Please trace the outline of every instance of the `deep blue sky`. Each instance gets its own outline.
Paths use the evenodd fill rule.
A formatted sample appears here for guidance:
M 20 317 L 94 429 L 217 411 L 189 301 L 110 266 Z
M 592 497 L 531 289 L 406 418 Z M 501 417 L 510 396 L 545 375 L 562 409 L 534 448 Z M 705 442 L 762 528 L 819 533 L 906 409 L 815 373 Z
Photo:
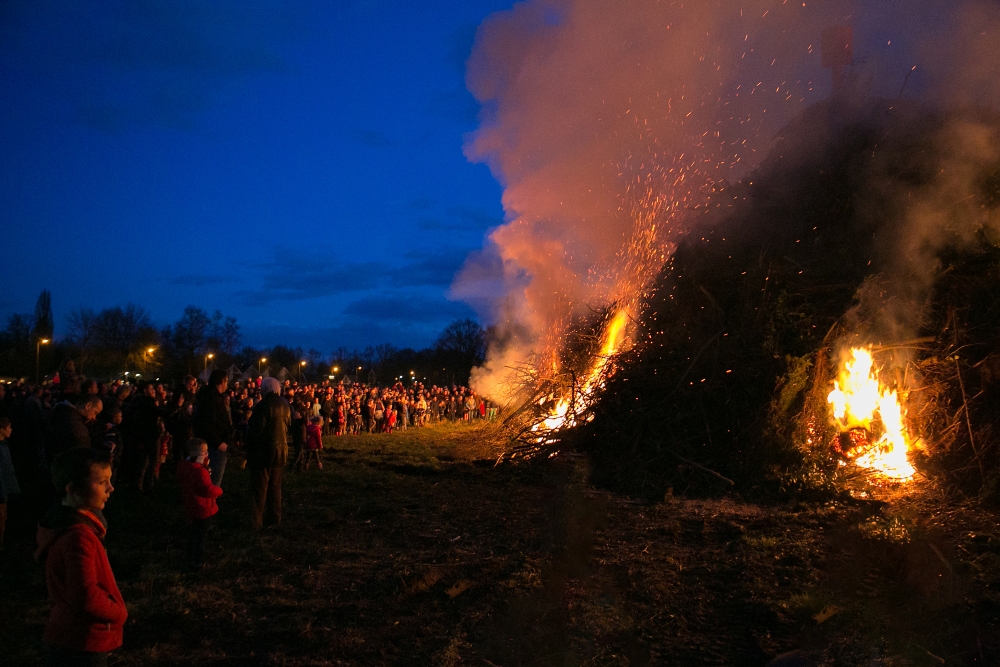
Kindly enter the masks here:
M 330 350 L 384 342 L 417 347 L 427 345 L 449 320 L 474 314 L 466 305 L 447 299 L 448 287 L 468 252 L 482 246 L 486 231 L 502 222 L 501 189 L 484 165 L 470 164 L 462 154 L 463 136 L 476 127 L 477 104 L 464 85 L 464 69 L 478 24 L 492 12 L 512 6 L 512 0 L 340 0 L 333 2 L 130 0 L 91 2 L 16 0 L 0 3 L 0 261 L 3 267 L 0 318 L 31 310 L 41 289 L 52 290 L 58 337 L 67 312 L 82 306 L 99 309 L 132 301 L 146 308 L 158 325 L 174 322 L 188 303 L 238 317 L 246 344 L 268 346 L 280 343 Z

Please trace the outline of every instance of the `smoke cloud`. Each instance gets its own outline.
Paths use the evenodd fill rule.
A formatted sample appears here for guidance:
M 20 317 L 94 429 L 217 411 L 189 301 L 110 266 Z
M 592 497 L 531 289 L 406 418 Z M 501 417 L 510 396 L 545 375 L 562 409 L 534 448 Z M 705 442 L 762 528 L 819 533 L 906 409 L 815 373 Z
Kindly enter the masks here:
M 821 35 L 824 27 L 852 25 L 855 39 L 851 86 L 861 94 L 934 98 L 952 104 L 995 104 L 999 10 L 993 2 L 837 2 L 750 0 L 737 4 L 722 0 L 663 1 L 649 0 L 529 0 L 491 17 L 480 27 L 468 66 L 467 85 L 481 104 L 481 127 L 466 140 L 468 158 L 487 163 L 504 188 L 505 223 L 492 233 L 487 249 L 469 258 L 452 289 L 454 295 L 478 306 L 498 326 L 498 344 L 491 346 L 486 364 L 473 374 L 473 387 L 498 396 L 511 364 L 559 350 L 571 319 L 616 302 L 632 304 L 665 260 L 677 235 L 689 232 L 690 212 L 712 206 L 713 187 L 745 176 L 768 151 L 777 132 L 797 114 L 830 94 L 830 73 L 821 66 Z M 955 128 L 953 148 L 960 162 L 973 149 L 977 166 L 994 158 L 996 135 L 975 127 Z M 911 269 L 934 242 L 938 227 L 929 198 L 911 217 Z

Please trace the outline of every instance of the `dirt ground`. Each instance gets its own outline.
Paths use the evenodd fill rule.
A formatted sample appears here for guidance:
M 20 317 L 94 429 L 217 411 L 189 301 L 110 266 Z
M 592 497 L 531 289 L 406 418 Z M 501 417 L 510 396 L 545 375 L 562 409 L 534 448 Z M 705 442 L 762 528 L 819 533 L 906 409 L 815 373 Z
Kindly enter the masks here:
M 285 474 L 284 524 L 257 536 L 248 529 L 246 473 L 230 463 L 216 527 L 209 539 L 209 570 L 191 574 L 184 567 L 184 527 L 176 482 L 169 467 L 150 496 L 119 488 L 108 505 L 108 553 L 129 609 L 124 646 L 112 654 L 111 665 L 471 665 L 509 667 L 524 665 L 901 665 L 1000 665 L 1000 531 L 996 516 L 972 505 L 946 501 L 925 483 L 894 494 L 889 503 L 859 501 L 761 506 L 733 499 L 699 500 L 668 497 L 654 504 L 636 502 L 589 486 L 586 458 L 568 455 L 527 465 L 493 467 L 496 456 L 470 427 L 435 427 L 394 435 L 328 439 L 323 471 Z M 40 664 L 40 639 L 48 610 L 42 568 L 33 561 L 29 522 L 15 518 L 0 560 L 0 665 Z

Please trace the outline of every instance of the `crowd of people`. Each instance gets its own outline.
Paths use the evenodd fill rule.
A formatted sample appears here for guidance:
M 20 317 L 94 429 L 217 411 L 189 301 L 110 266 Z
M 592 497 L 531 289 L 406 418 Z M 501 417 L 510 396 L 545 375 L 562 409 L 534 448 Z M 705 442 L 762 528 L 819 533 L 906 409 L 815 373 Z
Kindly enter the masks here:
M 129 383 L 120 380 L 106 383 L 74 376 L 70 365 L 58 384 L 36 385 L 25 382 L 0 385 L 0 416 L 7 416 L 12 422 L 12 447 L 16 468 L 49 467 L 56 454 L 73 446 L 93 446 L 107 450 L 112 456 L 114 478 L 144 490 L 155 484 L 160 465 L 170 458 L 179 459 L 186 441 L 196 435 L 204 437 L 212 449 L 225 442 L 227 446 L 211 460 L 218 480 L 224 475 L 226 448 L 243 444 L 254 407 L 262 399 L 262 378 L 227 383 L 225 391 L 213 394 L 192 375 L 174 388 L 159 382 Z M 293 412 L 290 436 L 294 465 L 303 466 L 310 446 L 310 425 L 320 423 L 320 436 L 368 433 L 389 433 L 439 422 L 495 419 L 497 407 L 465 386 L 427 387 L 418 382 L 381 387 L 345 382 L 300 383 L 285 379 L 280 387 Z M 199 401 L 216 404 L 213 410 L 197 410 Z
M 140 494 L 152 492 L 164 465 L 176 465 L 183 510 L 188 520 L 188 560 L 194 570 L 204 566 L 204 544 L 217 506 L 230 453 L 238 450 L 250 475 L 251 523 L 256 531 L 281 522 L 281 476 L 287 466 L 296 471 L 322 466 L 323 437 L 365 433 L 387 434 L 443 421 L 495 420 L 498 408 L 466 387 L 427 387 L 418 382 L 381 387 L 346 381 L 302 383 L 260 377 L 231 383 L 226 371 L 214 370 L 204 385 L 190 375 L 174 388 L 161 383 L 100 382 L 77 375 L 69 363 L 56 384 L 0 383 L 0 550 L 4 543 L 8 499 L 19 496 L 18 510 L 38 518 L 38 558 L 45 566 L 53 608 L 44 638 L 49 664 L 77 664 L 74 660 L 98 658 L 120 645 L 125 611 L 102 545 L 107 525 L 101 510 L 116 485 Z M 92 562 L 86 565 L 101 575 L 97 584 L 80 582 L 79 562 L 66 560 L 79 557 L 81 548 Z M 95 627 L 106 625 L 108 634 L 95 633 Z M 85 607 L 98 599 L 100 609 Z

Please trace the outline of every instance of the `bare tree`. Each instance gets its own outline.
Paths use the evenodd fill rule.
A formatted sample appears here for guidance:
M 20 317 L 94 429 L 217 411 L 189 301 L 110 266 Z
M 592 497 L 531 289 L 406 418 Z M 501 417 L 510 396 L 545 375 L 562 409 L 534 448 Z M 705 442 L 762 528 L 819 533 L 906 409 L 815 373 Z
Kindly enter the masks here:
M 95 334 L 94 327 L 96 317 L 95 312 L 91 309 L 82 307 L 69 313 L 66 318 L 67 332 L 67 337 L 68 341 L 84 350 L 88 349 L 93 343 Z
M 220 334 L 220 347 L 221 351 L 230 356 L 235 355 L 240 346 L 241 340 L 240 329 L 235 317 L 227 316 L 223 321 Z
M 453 374 L 456 381 L 463 383 L 467 381 L 472 368 L 482 362 L 485 356 L 486 348 L 486 340 L 485 331 L 479 323 L 471 319 L 462 319 L 453 322 L 444 329 L 434 344 L 434 348 L 444 366 Z
M 54 320 L 51 305 L 51 293 L 46 288 L 40 294 L 36 302 L 33 327 L 32 337 L 35 341 L 42 339 L 52 339 L 54 331 Z

